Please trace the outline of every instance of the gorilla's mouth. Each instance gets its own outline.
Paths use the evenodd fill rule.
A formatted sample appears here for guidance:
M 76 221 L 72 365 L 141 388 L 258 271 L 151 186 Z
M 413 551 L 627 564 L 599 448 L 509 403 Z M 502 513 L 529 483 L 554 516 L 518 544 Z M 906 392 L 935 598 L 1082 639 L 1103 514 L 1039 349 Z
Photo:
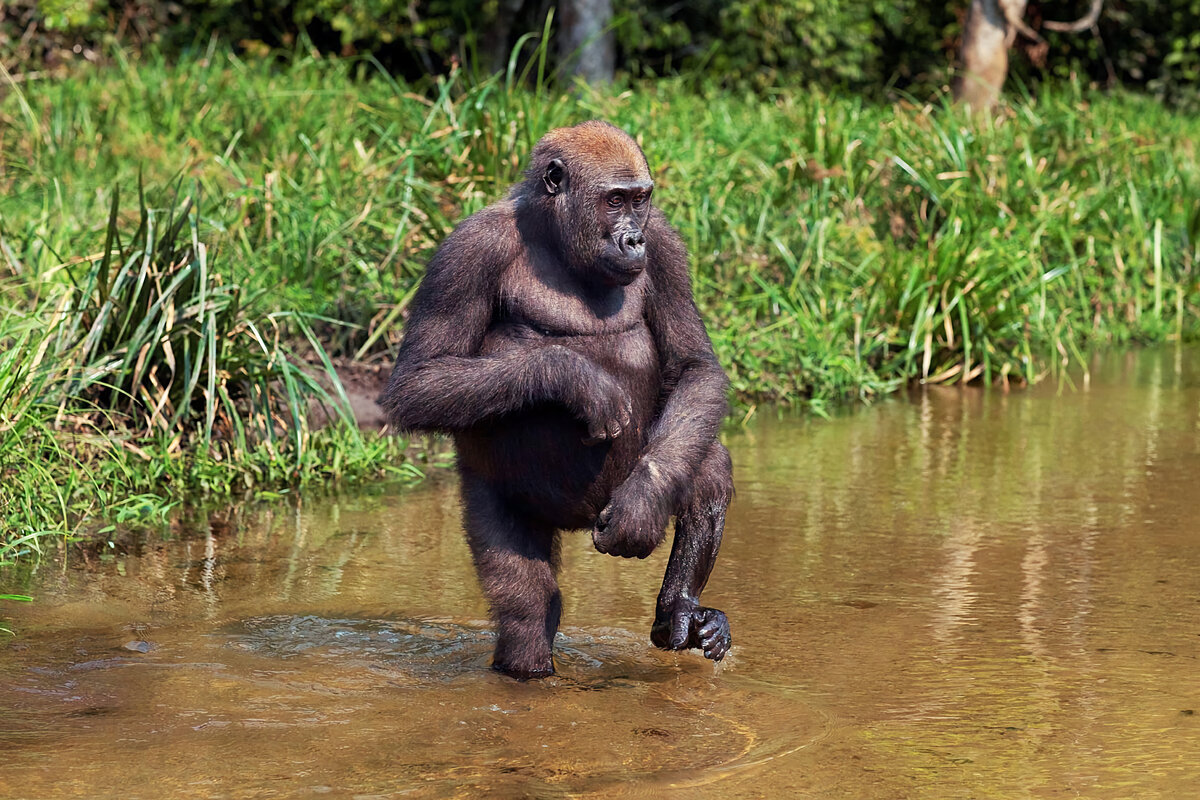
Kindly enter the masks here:
M 599 261 L 601 268 L 609 277 L 612 282 L 618 285 L 628 285 L 645 269 L 647 263 L 644 240 L 637 243 L 627 243 L 623 241 L 627 234 L 620 233 L 606 238 L 604 251 Z
M 634 258 L 622 256 L 615 258 L 607 257 L 600 259 L 600 265 L 611 283 L 622 286 L 630 284 L 634 280 L 642 273 L 646 266 L 646 260 L 644 254 L 640 257 Z

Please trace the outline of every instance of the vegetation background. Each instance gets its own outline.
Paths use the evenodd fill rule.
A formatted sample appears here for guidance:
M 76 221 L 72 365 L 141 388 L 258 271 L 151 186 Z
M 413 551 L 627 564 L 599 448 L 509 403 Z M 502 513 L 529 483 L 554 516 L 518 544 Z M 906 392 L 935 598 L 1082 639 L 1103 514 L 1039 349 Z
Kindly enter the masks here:
M 164 47 L 179 54 L 215 38 L 248 52 L 287 54 L 301 39 L 324 54 L 372 55 L 396 77 L 413 82 L 464 64 L 480 76 L 503 68 L 515 44 L 528 33 L 539 31 L 555 4 L 546 0 L 422 0 L 181 0 L 167 3 L 134 0 L 13 0 L 0 9 L 0 50 L 9 69 L 71 61 L 86 52 L 98 60 L 113 46 Z M 863 2 L 815 2 L 811 0 L 702 0 L 698 2 L 610 0 L 617 67 L 632 80 L 683 74 L 697 84 L 715 81 L 725 87 L 784 88 L 812 84 L 884 97 L 891 89 L 908 89 L 922 97 L 948 80 L 968 4 L 962 0 L 867 0 Z M 1046 44 L 1022 43 L 1027 58 L 1018 61 L 1017 72 L 1027 83 L 1074 76 L 1106 87 L 1135 86 L 1167 99 L 1194 98 L 1200 78 L 1200 0 L 1108 0 L 1096 29 L 1083 36 L 1044 30 Z M 1082 0 L 1047 0 L 1030 4 L 1028 20 L 1035 29 L 1043 19 L 1075 19 L 1085 9 Z
M 590 86 L 570 78 L 552 43 L 560 33 L 550 4 L 508 1 L 401 3 L 372 0 L 138 2 L 17 0 L 0 9 L 0 558 L 34 552 L 65 534 L 108 535 L 116 526 L 154 523 L 180 503 L 388 478 L 413 481 L 445 454 L 363 430 L 355 421 L 355 399 L 376 389 L 390 365 L 409 300 L 429 255 L 458 220 L 504 194 L 534 142 L 549 128 L 597 116 L 635 133 L 656 171 L 658 201 L 689 242 L 697 294 L 744 419 L 763 403 L 794 405 L 822 414 L 841 402 L 871 400 L 913 382 L 1022 384 L 1082 361 L 1086 347 L 1196 338 L 1200 307 L 1200 0 L 1109 2 L 1096 29 L 1084 35 L 1049 34 L 1016 61 L 1009 102 L 993 117 L 972 119 L 947 99 L 965 3 L 614 2 L 615 82 Z M 1075 18 L 1077 3 L 1033 3 L 1029 20 Z

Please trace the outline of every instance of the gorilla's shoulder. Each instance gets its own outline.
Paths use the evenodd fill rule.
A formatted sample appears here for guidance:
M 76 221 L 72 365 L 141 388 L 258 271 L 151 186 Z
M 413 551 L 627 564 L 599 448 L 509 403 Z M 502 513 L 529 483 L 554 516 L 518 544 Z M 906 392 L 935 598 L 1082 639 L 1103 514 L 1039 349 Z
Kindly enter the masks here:
M 487 207 L 461 221 L 454 230 L 442 243 L 436 261 L 453 263 L 461 267 L 469 265 L 479 266 L 484 265 L 498 266 L 511 262 L 519 253 L 519 241 L 512 202 L 504 200 Z
M 460 221 L 450 238 L 485 238 L 493 240 L 511 240 L 516 231 L 515 206 L 513 200 L 505 199 L 488 206 Z
M 665 262 L 674 265 L 686 259 L 686 248 L 682 237 L 677 230 L 658 207 L 653 207 L 650 212 L 648 223 L 647 237 L 647 252 L 652 261 L 659 262 Z

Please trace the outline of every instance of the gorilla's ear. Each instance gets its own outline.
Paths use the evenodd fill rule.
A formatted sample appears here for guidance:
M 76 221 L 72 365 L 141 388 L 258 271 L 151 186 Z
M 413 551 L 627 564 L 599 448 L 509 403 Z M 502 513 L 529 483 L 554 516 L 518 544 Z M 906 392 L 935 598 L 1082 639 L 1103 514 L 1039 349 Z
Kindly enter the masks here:
M 566 178 L 566 169 L 562 161 L 556 158 L 551 161 L 547 166 L 543 176 L 543 182 L 549 194 L 554 195 L 562 191 Z

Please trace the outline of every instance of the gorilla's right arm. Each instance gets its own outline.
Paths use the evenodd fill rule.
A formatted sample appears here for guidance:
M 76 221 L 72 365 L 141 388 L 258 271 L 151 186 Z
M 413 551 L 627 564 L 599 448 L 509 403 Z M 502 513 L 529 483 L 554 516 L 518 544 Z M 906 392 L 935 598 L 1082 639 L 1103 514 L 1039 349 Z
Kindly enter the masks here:
M 517 233 L 510 214 L 501 207 L 487 210 L 464 222 L 442 245 L 431 261 L 413 301 L 402 347 L 381 401 L 392 423 L 403 431 L 427 430 L 451 433 L 538 402 L 560 402 L 587 424 L 589 442 L 615 437 L 629 420 L 628 397 L 611 377 L 583 356 L 564 347 L 533 341 L 486 356 L 478 355 L 497 306 L 500 277 L 515 258 L 523 257 L 515 240 Z

